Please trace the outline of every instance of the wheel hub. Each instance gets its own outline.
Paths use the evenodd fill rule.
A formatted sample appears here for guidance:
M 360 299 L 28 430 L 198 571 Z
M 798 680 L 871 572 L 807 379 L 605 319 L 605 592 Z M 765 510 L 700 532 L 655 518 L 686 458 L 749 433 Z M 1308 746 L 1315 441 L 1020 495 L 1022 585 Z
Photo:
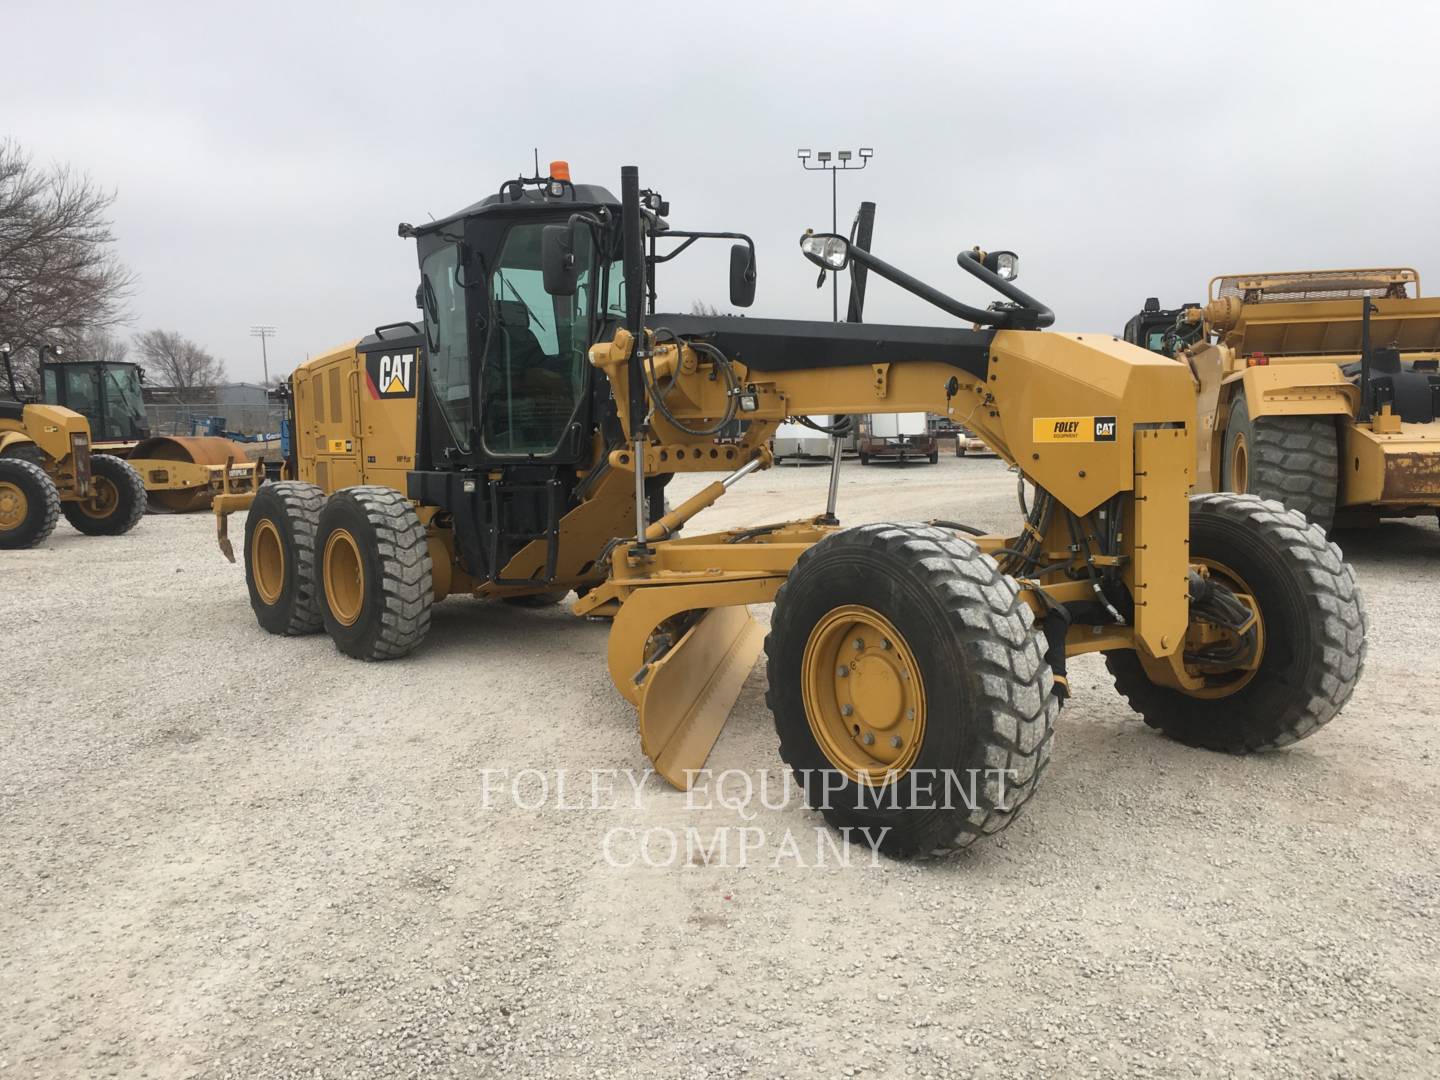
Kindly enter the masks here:
M 326 597 L 331 612 L 338 622 L 345 626 L 352 626 L 359 618 L 363 605 L 365 587 L 364 568 L 357 542 L 347 530 L 337 528 L 327 539 L 323 555 L 323 578 Z
M 18 485 L 4 481 L 0 486 L 0 530 L 13 530 L 22 524 L 28 514 L 28 498 Z
M 1237 493 L 1243 494 L 1248 492 L 1248 448 L 1244 432 L 1237 432 L 1231 451 L 1231 485 Z
M 1251 588 L 1239 574 L 1215 560 L 1199 559 L 1196 564 L 1205 575 L 1230 589 L 1254 615 L 1256 640 L 1254 654 L 1244 667 L 1222 667 L 1186 661 L 1185 666 L 1187 673 L 1199 679 L 1202 685 L 1185 691 L 1191 696 L 1210 699 L 1226 697 L 1239 691 L 1255 677 L 1264 656 L 1266 642 L 1264 618 Z M 1215 625 L 1202 619 L 1194 619 L 1188 627 L 1183 650 L 1188 654 L 1218 647 L 1224 648 L 1238 646 L 1239 636 L 1228 627 Z
M 913 767 L 923 740 L 926 720 L 924 690 L 917 659 L 906 641 L 885 617 L 863 605 L 846 605 L 829 611 L 811 630 L 803 657 L 803 698 L 812 734 L 830 763 L 853 780 L 872 786 L 883 784 Z
M 285 569 L 284 549 L 279 533 L 273 521 L 265 518 L 255 527 L 251 545 L 251 567 L 256 589 L 265 604 L 271 606 L 277 603 L 283 590 Z
M 80 509 L 91 518 L 106 518 L 114 512 L 119 503 L 119 493 L 117 487 L 107 478 L 97 475 L 92 478 L 94 493 L 92 497 L 79 503 Z

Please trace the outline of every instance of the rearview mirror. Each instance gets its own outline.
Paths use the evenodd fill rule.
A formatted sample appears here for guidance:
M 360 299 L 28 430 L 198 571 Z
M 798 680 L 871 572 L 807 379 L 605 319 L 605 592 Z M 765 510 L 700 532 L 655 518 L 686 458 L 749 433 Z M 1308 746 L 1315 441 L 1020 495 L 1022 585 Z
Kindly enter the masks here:
M 731 250 L 729 283 L 730 303 L 736 307 L 748 307 L 753 304 L 756 288 L 756 270 L 750 247 L 745 244 L 734 244 Z
M 570 226 L 557 224 L 545 226 L 542 231 L 541 244 L 541 255 L 543 286 L 548 294 L 556 296 L 573 296 L 577 290 L 579 270 L 573 251 L 573 238 Z
M 850 260 L 850 248 L 848 240 L 844 237 L 836 234 L 821 234 L 807 233 L 801 237 L 800 245 L 803 253 L 811 261 L 826 270 L 841 271 L 847 268 Z

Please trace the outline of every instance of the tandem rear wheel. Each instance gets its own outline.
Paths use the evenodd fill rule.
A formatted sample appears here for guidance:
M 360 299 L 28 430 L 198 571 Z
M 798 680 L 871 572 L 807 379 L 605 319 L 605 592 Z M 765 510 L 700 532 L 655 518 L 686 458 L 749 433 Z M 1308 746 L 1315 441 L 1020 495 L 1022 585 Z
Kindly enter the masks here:
M 317 485 L 295 481 L 262 484 L 250 508 L 246 521 L 244 546 L 246 578 L 252 608 L 261 627 L 274 635 L 296 636 L 318 632 L 323 627 L 318 603 L 315 561 L 315 541 L 325 494 Z
M 319 515 L 315 546 L 318 580 L 318 601 L 323 625 L 340 651 L 357 659 L 374 661 L 401 658 L 416 649 L 431 626 L 432 567 L 425 529 L 410 502 L 400 492 L 384 486 L 359 486 L 341 489 L 330 496 Z

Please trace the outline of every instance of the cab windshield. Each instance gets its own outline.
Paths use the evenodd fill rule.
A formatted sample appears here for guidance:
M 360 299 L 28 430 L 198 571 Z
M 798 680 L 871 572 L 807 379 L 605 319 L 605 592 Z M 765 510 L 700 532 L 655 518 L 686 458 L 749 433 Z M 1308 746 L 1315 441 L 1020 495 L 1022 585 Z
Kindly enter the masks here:
M 544 222 L 513 225 L 505 235 L 488 285 L 488 331 L 481 377 L 482 417 L 481 432 L 485 450 L 492 455 L 548 455 L 559 447 L 587 387 L 590 316 L 594 289 L 580 287 L 573 296 L 552 296 L 544 290 L 540 252 Z M 592 243 L 587 229 L 576 233 L 574 254 L 580 267 L 592 267 Z
M 103 388 L 105 422 L 102 437 L 125 439 L 144 438 L 148 433 L 148 428 L 140 383 L 136 369 L 129 367 L 106 367 Z

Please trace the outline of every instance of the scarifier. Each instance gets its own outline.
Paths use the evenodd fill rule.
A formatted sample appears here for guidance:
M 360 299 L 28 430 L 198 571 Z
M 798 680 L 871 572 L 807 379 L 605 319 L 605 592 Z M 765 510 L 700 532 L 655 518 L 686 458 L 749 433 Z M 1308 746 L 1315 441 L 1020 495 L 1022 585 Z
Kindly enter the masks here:
M 266 630 L 290 635 L 325 629 L 343 653 L 370 661 L 404 656 L 424 639 L 434 602 L 455 592 L 539 605 L 576 593 L 574 614 L 612 618 L 607 661 L 615 688 L 638 708 L 641 745 L 661 776 L 683 789 L 703 765 L 763 644 L 747 605 L 775 603 L 764 651 L 779 749 L 812 802 L 836 827 L 880 830 L 882 849 L 898 856 L 947 853 L 1006 826 L 1033 792 L 1049 758 L 1070 655 L 1104 651 L 1117 685 L 1147 722 L 1191 744 L 1238 752 L 1281 746 L 1311 733 L 1341 710 L 1361 674 L 1366 626 L 1353 575 L 1332 546 L 1299 516 L 1250 496 L 1186 497 L 1194 478 L 1195 393 L 1186 366 L 1105 335 L 1043 333 L 1054 315 L 1013 283 L 1019 262 L 1011 252 L 962 252 L 959 267 L 1005 297 L 985 309 L 962 304 L 839 235 L 803 235 L 802 254 L 828 272 L 881 277 L 972 327 L 865 325 L 858 303 L 848 323 L 656 313 L 655 269 L 701 239 L 731 238 L 731 304 L 748 307 L 756 289 L 755 249 L 745 235 L 672 229 L 667 202 L 624 168 L 620 200 L 600 187 L 573 184 L 562 162 L 443 220 L 399 229 L 418 244 L 422 324 L 398 324 L 309 362 L 293 375 L 294 480 L 215 500 L 222 549 L 231 556 L 226 515 L 248 506 L 243 552 L 252 605 Z M 934 411 L 972 429 L 1021 473 L 1024 521 L 1015 535 L 989 535 L 950 520 L 840 527 L 838 430 L 826 506 L 804 518 L 692 536 L 684 530 L 731 487 L 772 464 L 766 441 L 788 416 Z M 667 511 L 664 486 L 677 472 L 724 475 Z

